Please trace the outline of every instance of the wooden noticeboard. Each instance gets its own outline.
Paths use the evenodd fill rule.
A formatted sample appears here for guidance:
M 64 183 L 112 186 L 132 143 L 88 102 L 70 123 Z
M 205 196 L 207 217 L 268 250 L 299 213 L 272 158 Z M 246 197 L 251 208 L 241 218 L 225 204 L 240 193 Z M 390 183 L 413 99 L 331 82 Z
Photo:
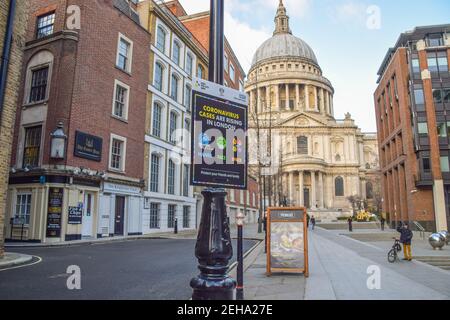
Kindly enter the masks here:
M 305 208 L 269 208 L 267 214 L 267 275 L 274 273 L 302 273 L 307 277 L 309 276 L 308 257 L 308 243 L 307 213 Z

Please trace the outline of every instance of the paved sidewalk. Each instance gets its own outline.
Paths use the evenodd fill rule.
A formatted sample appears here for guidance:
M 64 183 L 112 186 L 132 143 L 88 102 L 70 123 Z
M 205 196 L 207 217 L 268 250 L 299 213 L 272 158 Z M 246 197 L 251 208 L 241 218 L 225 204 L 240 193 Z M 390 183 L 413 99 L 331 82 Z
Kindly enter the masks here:
M 409 262 L 402 261 L 392 264 L 387 261 L 387 253 L 393 243 L 386 247 L 383 241 L 366 243 L 346 236 L 340 231 L 330 231 L 319 228 L 309 232 L 309 278 L 305 279 L 302 275 L 276 275 L 269 277 L 265 276 L 266 266 L 266 257 L 262 250 L 256 259 L 246 271 L 244 275 L 244 294 L 246 299 L 317 300 L 450 300 L 450 272 L 433 267 L 417 261 Z M 374 273 L 368 273 L 369 268 L 377 268 L 380 273 L 380 289 L 369 289 L 367 284 L 369 277 Z M 421 243 L 416 249 L 426 250 L 425 243 Z M 372 233 L 382 232 L 371 230 Z

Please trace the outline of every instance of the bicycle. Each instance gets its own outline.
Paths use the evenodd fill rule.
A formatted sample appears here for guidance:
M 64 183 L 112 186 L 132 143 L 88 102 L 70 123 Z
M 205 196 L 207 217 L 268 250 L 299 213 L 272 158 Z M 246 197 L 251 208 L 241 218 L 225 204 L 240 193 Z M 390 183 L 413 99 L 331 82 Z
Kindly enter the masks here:
M 390 263 L 394 263 L 398 258 L 398 253 L 396 253 L 401 251 L 401 247 L 399 239 L 395 238 L 392 238 L 395 240 L 394 244 L 391 249 L 388 253 L 388 260 Z

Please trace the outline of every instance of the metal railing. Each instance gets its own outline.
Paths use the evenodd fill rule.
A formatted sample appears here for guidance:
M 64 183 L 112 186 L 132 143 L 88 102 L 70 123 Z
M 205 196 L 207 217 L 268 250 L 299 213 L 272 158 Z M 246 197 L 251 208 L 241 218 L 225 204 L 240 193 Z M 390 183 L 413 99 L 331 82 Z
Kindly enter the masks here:
M 425 234 L 426 230 L 425 229 L 419 222 L 415 221 L 413 221 L 413 223 L 418 230 L 419 230 L 421 238 L 424 239 L 425 239 Z

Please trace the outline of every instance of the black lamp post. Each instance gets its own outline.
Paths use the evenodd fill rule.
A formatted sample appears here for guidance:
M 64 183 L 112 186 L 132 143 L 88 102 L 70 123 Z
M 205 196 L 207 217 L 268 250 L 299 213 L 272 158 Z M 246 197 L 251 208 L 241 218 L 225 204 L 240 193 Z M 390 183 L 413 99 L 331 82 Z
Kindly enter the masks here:
M 225 189 L 221 189 L 207 188 L 202 193 L 204 201 L 195 251 L 199 264 L 198 266 L 200 273 L 197 277 L 192 279 L 190 284 L 193 289 L 192 300 L 233 300 L 236 282 L 227 275 L 230 260 L 233 254 L 233 250 L 231 240 L 228 219 L 227 219 L 225 198 L 227 194 Z M 224 0 L 211 0 L 210 25 L 209 76 L 209 81 L 223 85 L 224 33 Z

